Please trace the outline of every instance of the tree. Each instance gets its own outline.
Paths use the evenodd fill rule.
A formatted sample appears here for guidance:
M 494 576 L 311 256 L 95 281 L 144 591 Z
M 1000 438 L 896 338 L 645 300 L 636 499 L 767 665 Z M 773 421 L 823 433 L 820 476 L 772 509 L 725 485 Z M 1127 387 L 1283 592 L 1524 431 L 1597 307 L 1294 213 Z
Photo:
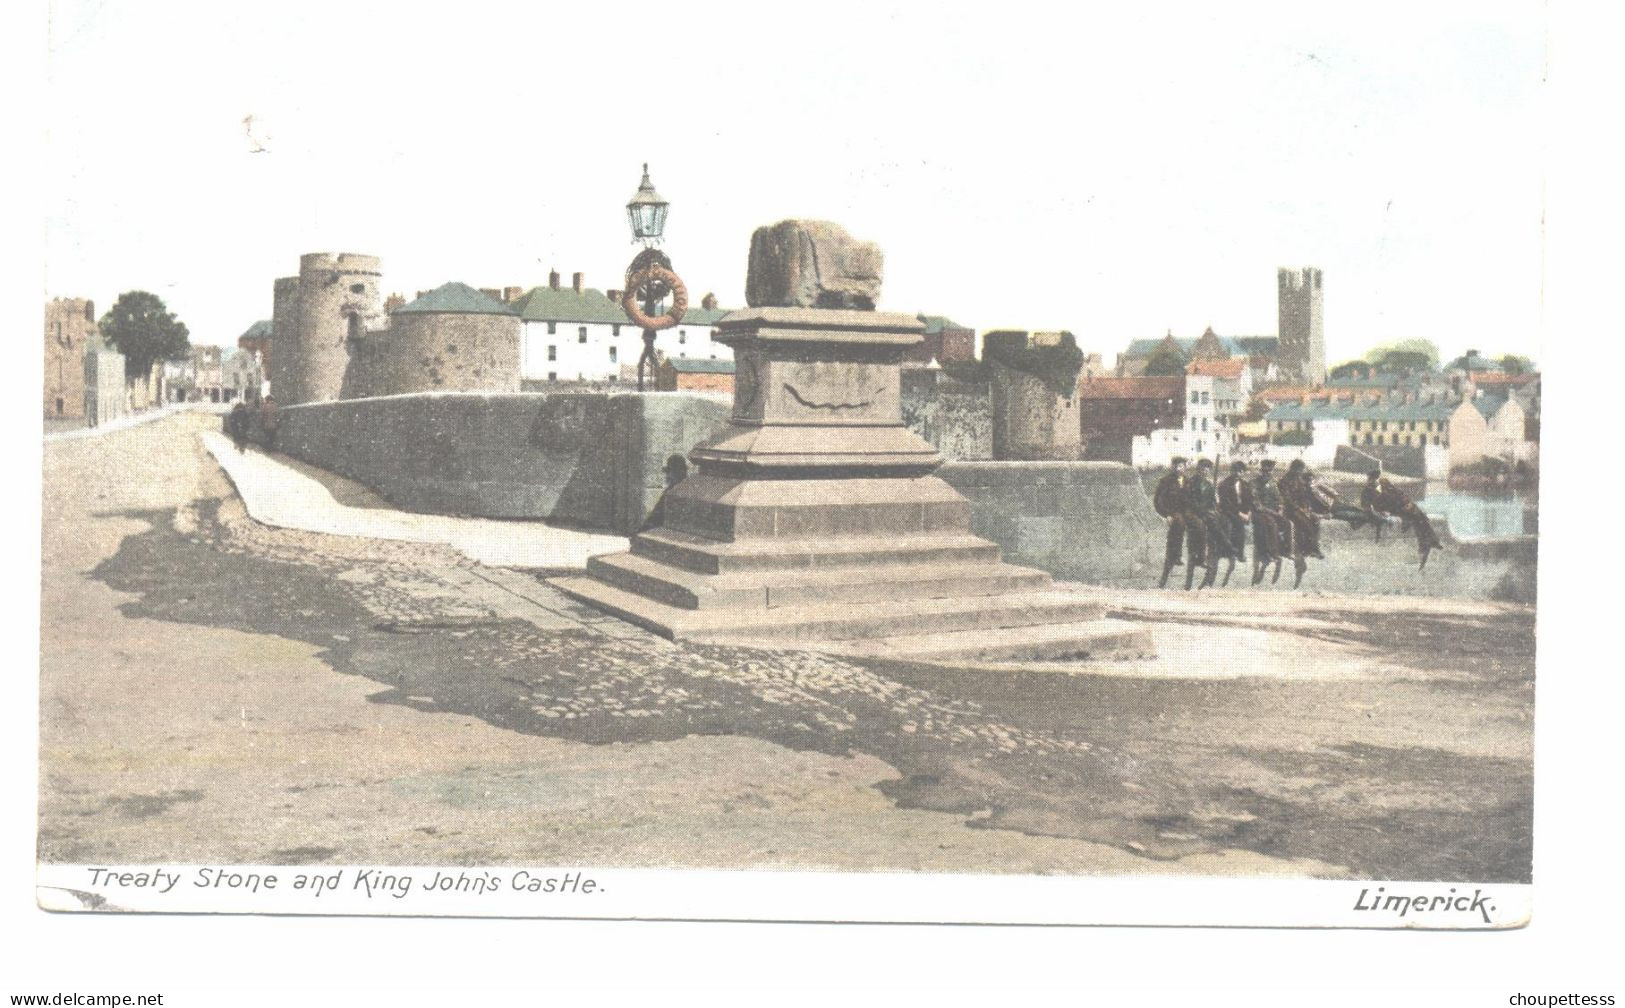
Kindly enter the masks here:
M 1254 397 L 1249 402 L 1243 416 L 1243 421 L 1251 423 L 1262 421 L 1271 408 L 1270 404 L 1262 398 Z
M 1155 348 L 1147 358 L 1147 362 L 1144 372 L 1144 376 L 1179 376 L 1184 374 L 1189 361 L 1185 354 L 1171 341 L 1164 341 Z
M 1378 363 L 1379 369 L 1387 373 L 1402 374 L 1418 371 L 1432 370 L 1437 358 L 1431 358 L 1424 350 L 1394 349 L 1386 352 Z
M 1498 361 L 1504 373 L 1511 375 L 1522 375 L 1531 373 L 1535 371 L 1535 364 L 1529 357 L 1513 354 L 1505 354 Z
M 1423 368 L 1430 370 L 1437 368 L 1440 360 L 1440 355 L 1437 346 L 1429 340 L 1417 338 L 1397 341 L 1374 347 L 1366 353 L 1365 358 L 1369 363 L 1381 366 L 1389 355 L 1399 353 L 1420 355 L 1420 357 L 1409 359 L 1425 361 Z
M 123 293 L 98 323 L 102 337 L 125 357 L 126 374 L 131 377 L 147 375 L 155 361 L 180 359 L 186 356 L 190 349 L 188 328 L 171 313 L 160 298 L 148 292 L 136 290 Z

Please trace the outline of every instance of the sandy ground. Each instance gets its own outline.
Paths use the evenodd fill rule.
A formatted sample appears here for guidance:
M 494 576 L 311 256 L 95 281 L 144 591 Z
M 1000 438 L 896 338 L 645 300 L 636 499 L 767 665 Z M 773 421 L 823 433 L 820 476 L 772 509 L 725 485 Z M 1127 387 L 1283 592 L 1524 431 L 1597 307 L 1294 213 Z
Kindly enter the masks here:
M 51 862 L 516 863 L 1063 873 L 1190 873 L 1522 881 L 1529 877 L 1534 610 L 1516 605 L 1273 595 L 1196 600 L 1151 592 L 1113 593 L 1129 617 L 1148 620 L 1162 656 L 1154 662 L 1024 673 L 908 669 L 805 654 L 669 644 L 582 609 L 553 624 L 522 620 L 478 591 L 475 563 L 447 547 L 272 529 L 250 520 L 197 436 L 219 418 L 185 414 L 101 436 L 46 445 L 40 859 Z

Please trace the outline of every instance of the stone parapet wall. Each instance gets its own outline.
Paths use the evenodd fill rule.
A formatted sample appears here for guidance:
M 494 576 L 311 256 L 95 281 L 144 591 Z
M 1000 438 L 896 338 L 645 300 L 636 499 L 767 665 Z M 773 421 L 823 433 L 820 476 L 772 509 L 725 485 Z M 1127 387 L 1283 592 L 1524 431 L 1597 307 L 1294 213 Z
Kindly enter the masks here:
M 708 397 L 671 393 L 655 396 L 630 394 L 464 393 L 423 393 L 307 404 L 280 409 L 276 449 L 370 487 L 393 504 L 406 510 L 497 518 L 546 520 L 626 534 L 640 528 L 668 485 L 668 465 L 724 423 L 728 406 Z
M 1160 573 L 1162 522 L 1150 508 L 1147 492 L 1136 472 L 1128 465 L 1106 462 L 959 462 L 942 465 L 937 474 L 971 501 L 973 532 L 999 543 L 1009 562 L 1037 567 L 1064 579 L 1101 583 L 1130 582 Z

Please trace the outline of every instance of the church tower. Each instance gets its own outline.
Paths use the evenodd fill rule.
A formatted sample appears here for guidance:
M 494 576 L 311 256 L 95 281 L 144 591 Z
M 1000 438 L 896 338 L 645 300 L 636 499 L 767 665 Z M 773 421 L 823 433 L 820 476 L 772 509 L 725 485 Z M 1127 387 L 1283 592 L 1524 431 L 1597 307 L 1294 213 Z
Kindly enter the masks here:
M 1282 371 L 1297 380 L 1310 384 L 1322 384 L 1326 378 L 1323 323 L 1322 270 L 1315 267 L 1305 267 L 1300 270 L 1285 267 L 1278 270 L 1278 343 L 1277 362 Z

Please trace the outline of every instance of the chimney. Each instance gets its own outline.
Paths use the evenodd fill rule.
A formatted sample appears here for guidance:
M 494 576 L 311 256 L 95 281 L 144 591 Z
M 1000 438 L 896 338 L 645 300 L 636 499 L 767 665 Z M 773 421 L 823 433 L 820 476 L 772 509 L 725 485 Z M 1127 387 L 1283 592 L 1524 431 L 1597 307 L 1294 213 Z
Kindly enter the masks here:
M 517 286 L 503 287 L 502 300 L 509 302 L 517 300 L 522 296 L 523 292 L 522 288 Z
M 575 293 L 581 294 L 583 286 L 583 272 L 575 272 L 572 276 L 572 288 Z
M 717 309 L 717 299 L 714 293 L 707 292 L 701 300 L 701 305 L 703 309 L 708 311 Z
M 607 299 L 618 304 L 622 301 L 623 291 L 614 289 L 606 290 L 605 295 Z
M 558 290 L 560 286 L 560 274 L 556 269 L 550 271 L 549 278 L 549 287 L 553 290 Z
M 419 299 L 423 298 L 428 291 L 420 290 L 416 294 L 416 298 Z
M 496 288 L 480 288 L 480 293 L 481 293 L 491 298 L 500 300 L 502 297 L 502 292 Z

